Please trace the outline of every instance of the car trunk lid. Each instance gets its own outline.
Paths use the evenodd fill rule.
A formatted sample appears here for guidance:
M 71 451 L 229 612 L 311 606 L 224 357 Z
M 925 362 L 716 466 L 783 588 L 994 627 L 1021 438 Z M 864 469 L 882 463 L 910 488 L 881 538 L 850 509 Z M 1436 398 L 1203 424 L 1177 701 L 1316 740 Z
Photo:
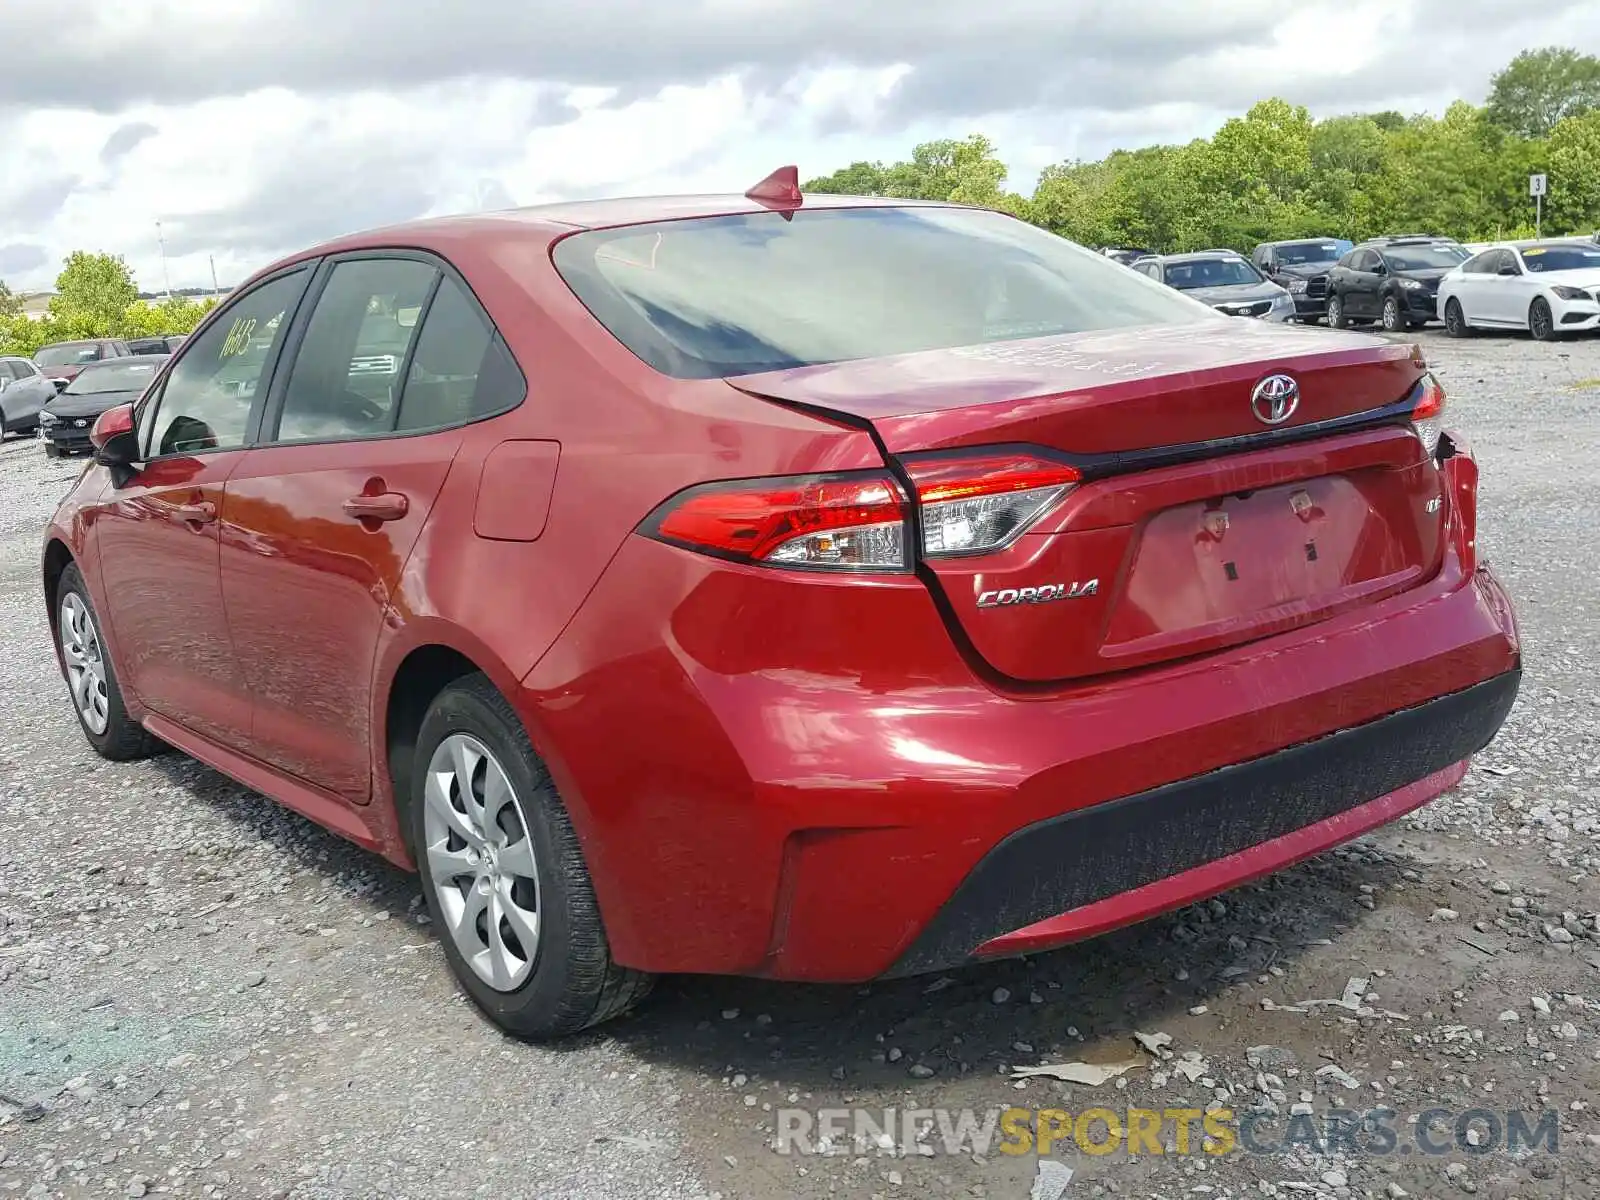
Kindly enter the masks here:
M 1278 329 L 1231 321 L 1033 339 L 736 377 L 729 382 L 753 395 L 869 426 L 894 464 L 915 473 L 918 462 L 968 448 L 1006 446 L 1078 466 L 1084 481 L 1011 545 L 976 557 L 926 558 L 923 575 L 949 606 L 954 631 L 997 673 L 1038 683 L 1127 669 L 1214 650 L 1303 625 L 1418 585 L 1438 569 L 1445 513 L 1438 471 L 1404 416 L 1425 367 L 1416 348 L 1370 337 Z M 1298 387 L 1298 402 L 1285 413 L 1253 394 L 1269 375 L 1288 374 Z

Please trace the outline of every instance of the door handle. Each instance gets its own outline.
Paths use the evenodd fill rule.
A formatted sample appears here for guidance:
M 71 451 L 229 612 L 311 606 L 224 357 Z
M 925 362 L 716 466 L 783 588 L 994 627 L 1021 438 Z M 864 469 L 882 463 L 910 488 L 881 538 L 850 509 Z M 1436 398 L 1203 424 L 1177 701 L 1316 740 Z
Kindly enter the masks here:
M 192 526 L 196 526 L 211 523 L 217 519 L 218 511 L 214 501 L 201 501 L 196 503 L 174 505 L 172 511 L 176 519 Z
M 360 495 L 346 500 L 342 507 L 346 514 L 363 522 L 382 522 L 398 520 L 407 515 L 409 508 L 408 498 L 401 493 L 388 492 L 377 495 Z

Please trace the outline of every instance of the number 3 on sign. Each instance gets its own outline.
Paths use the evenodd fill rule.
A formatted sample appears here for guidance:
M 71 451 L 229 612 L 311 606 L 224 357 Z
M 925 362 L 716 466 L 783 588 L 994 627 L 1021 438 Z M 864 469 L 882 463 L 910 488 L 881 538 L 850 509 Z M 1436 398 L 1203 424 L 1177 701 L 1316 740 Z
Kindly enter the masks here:
M 243 353 L 248 346 L 257 323 L 256 318 L 236 318 L 222 347 L 218 358 L 223 359 Z

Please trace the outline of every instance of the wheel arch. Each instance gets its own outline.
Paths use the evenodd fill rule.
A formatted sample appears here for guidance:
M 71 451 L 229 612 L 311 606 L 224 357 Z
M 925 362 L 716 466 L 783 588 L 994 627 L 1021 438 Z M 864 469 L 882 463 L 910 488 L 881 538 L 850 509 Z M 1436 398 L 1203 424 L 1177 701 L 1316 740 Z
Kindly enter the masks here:
M 396 832 L 392 840 L 397 860 L 409 866 L 415 863 L 410 826 L 410 786 L 418 737 L 425 715 L 435 698 L 454 681 L 473 674 L 483 674 L 507 700 L 519 718 L 537 754 L 550 763 L 540 732 L 530 724 L 525 707 L 517 702 L 519 687 L 515 674 L 491 648 L 453 624 L 433 619 L 410 623 L 404 629 L 411 636 L 396 640 L 381 653 L 374 686 L 373 714 L 375 759 L 374 800 L 392 813 Z M 572 814 L 576 825 L 582 820 L 580 814 Z
M 76 559 L 71 550 L 61 537 L 53 535 L 47 539 L 42 558 L 42 580 L 45 605 L 52 635 L 56 634 L 58 619 L 55 602 L 61 579 L 67 568 L 75 563 Z

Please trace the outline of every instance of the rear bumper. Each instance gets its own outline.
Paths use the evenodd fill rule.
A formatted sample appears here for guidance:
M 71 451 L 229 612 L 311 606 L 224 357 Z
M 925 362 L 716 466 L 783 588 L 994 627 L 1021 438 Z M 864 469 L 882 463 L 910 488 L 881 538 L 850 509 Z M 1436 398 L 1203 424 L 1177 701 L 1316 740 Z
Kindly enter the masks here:
M 1466 759 L 1489 743 L 1509 712 L 1517 694 L 1521 670 L 1512 670 L 1475 686 L 1325 737 L 1143 793 L 1052 818 L 1015 832 L 984 856 L 889 974 L 912 974 L 949 968 L 972 960 L 1029 952 L 1095 935 L 1243 883 L 1343 842 L 1420 806 L 1460 780 Z
M 1504 590 L 1475 558 L 1475 465 L 1464 452 L 1444 463 L 1451 513 L 1439 572 L 1424 584 L 1312 624 L 1209 654 L 1058 686 L 1003 689 L 963 658 L 927 588 L 912 576 L 859 579 L 805 576 L 723 562 L 631 536 L 570 625 L 523 680 L 513 699 L 575 822 L 616 960 L 649 971 L 748 974 L 796 980 L 857 981 L 1072 941 L 1226 888 L 1344 840 L 1425 801 L 1454 782 L 1460 763 L 1493 736 L 1513 698 L 1521 659 L 1515 619 Z

